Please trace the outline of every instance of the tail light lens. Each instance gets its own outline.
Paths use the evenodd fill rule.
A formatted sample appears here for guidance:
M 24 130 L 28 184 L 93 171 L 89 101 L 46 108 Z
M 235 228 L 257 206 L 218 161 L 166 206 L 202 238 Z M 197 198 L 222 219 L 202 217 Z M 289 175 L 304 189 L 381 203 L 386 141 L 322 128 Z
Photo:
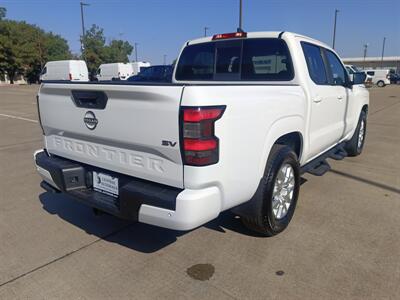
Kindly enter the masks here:
M 72 75 L 73 74 L 69 73 L 69 80 L 72 80 Z
M 182 149 L 184 162 L 186 165 L 199 166 L 205 166 L 217 163 L 219 159 L 219 140 L 215 135 L 215 123 L 223 114 L 226 107 L 224 106 L 214 106 L 212 107 L 183 107 L 181 112 L 182 120 L 182 132 L 183 138 Z
M 213 36 L 212 40 L 230 39 L 233 38 L 243 38 L 247 37 L 247 33 L 245 32 L 235 32 L 233 33 L 229 33 L 217 34 Z

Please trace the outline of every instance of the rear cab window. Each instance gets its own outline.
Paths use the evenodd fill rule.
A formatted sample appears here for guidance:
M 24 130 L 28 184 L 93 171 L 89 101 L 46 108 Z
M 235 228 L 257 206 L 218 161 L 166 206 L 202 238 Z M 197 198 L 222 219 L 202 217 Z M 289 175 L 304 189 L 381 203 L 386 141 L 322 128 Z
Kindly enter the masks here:
M 187 46 L 183 51 L 178 62 L 176 73 L 176 80 L 199 81 L 289 81 L 294 78 L 293 65 L 287 45 L 282 39 L 274 38 L 250 38 L 248 39 L 243 39 L 223 40 L 191 45 Z

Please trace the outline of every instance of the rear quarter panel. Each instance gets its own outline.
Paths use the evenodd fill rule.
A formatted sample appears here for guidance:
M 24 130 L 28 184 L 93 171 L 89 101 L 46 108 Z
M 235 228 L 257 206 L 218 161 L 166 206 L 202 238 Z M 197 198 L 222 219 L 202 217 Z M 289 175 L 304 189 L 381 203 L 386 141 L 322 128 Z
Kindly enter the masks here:
M 284 134 L 292 132 L 304 133 L 306 100 L 303 90 L 297 85 L 263 85 L 229 85 L 189 86 L 185 87 L 181 105 L 186 106 L 226 105 L 226 110 L 221 119 L 216 122 L 215 134 L 220 139 L 220 159 L 217 164 L 205 167 L 198 167 L 184 166 L 184 187 L 190 189 L 199 189 L 211 186 L 219 186 L 222 196 L 221 210 L 225 210 L 245 202 L 251 198 L 255 192 L 263 174 L 270 149 L 276 140 Z

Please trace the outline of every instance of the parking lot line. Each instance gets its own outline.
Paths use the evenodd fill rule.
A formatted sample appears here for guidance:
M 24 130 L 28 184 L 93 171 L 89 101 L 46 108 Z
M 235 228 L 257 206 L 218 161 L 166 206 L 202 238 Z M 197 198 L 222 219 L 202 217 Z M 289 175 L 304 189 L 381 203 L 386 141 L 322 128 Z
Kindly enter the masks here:
M 39 123 L 37 122 L 39 121 L 35 120 L 22 117 L 15 116 L 6 114 L 1 114 L 0 112 L 0 116 L 1 116 L 14 119 L 22 120 L 35 123 Z

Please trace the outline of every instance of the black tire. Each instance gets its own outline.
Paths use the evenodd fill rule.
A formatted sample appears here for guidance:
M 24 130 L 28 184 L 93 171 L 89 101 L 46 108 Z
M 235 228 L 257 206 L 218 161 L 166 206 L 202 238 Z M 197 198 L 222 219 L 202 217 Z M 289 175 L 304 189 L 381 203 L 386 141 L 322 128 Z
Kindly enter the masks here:
M 385 85 L 384 81 L 378 81 L 377 84 L 378 87 L 384 87 Z
M 361 111 L 361 112 L 357 126 L 355 131 L 351 139 L 346 143 L 345 148 L 346 151 L 348 155 L 353 157 L 361 154 L 365 143 L 366 134 L 367 126 L 367 116 L 365 111 Z M 362 127 L 363 125 L 363 135 L 362 142 L 359 144 L 360 131 Z M 361 124 L 363 123 L 364 125 Z
M 242 217 L 241 219 L 244 225 L 251 230 L 259 233 L 265 236 L 273 236 L 283 231 L 288 225 L 292 218 L 297 202 L 300 184 L 300 169 L 297 156 L 293 150 L 289 147 L 284 145 L 274 145 L 271 150 L 263 177 L 260 182 L 259 188 L 251 201 L 255 201 L 255 203 L 258 208 L 251 216 Z M 288 164 L 292 167 L 294 175 L 294 186 L 292 199 L 287 213 L 284 217 L 279 219 L 275 217 L 272 207 L 274 185 L 277 177 L 278 173 L 285 164 Z

